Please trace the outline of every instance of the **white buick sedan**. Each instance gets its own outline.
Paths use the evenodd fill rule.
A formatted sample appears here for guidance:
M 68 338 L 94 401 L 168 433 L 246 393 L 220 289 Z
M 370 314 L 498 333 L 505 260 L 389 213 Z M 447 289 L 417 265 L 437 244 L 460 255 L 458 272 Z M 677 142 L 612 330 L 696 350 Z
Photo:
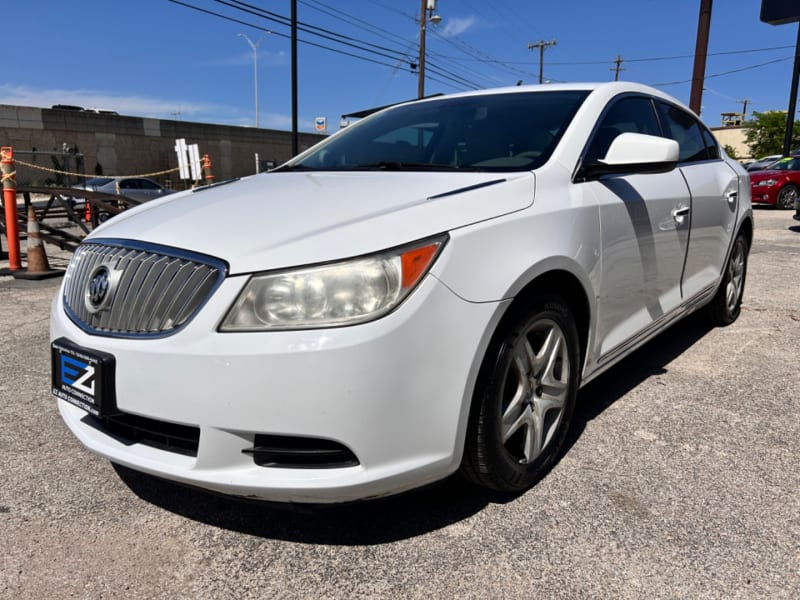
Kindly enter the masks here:
M 76 251 L 51 313 L 52 388 L 65 423 L 88 449 L 128 467 L 176 481 L 234 495 L 290 502 L 338 502 L 393 494 L 457 473 L 496 491 L 518 492 L 534 484 L 557 459 L 570 425 L 578 389 L 682 317 L 701 308 L 716 324 L 727 325 L 739 316 L 753 227 L 749 179 L 743 168 L 728 158 L 708 129 L 684 105 L 655 89 L 628 83 L 517 87 L 425 99 L 386 109 L 344 129 L 270 173 L 168 196 L 124 213 L 94 231 Z

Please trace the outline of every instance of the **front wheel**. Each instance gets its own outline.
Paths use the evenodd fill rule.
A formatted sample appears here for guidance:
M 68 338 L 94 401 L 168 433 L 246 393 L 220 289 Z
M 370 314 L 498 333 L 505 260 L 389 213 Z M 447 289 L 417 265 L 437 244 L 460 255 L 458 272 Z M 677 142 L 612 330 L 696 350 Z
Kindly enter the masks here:
M 792 184 L 788 184 L 779 190 L 777 197 L 777 207 L 783 209 L 794 209 L 795 201 L 798 197 L 798 187 Z
M 748 250 L 748 243 L 743 233 L 739 233 L 735 240 L 718 289 L 715 296 L 709 306 L 709 312 L 712 320 L 715 324 L 725 326 L 736 320 L 740 314 L 747 269 Z
M 547 471 L 555 460 L 565 439 L 574 410 L 579 379 L 580 359 L 577 329 L 568 306 L 557 297 L 539 297 L 529 304 L 529 310 L 504 329 L 487 354 L 475 392 L 462 465 L 462 473 L 475 483 L 502 492 L 518 492 L 530 487 Z

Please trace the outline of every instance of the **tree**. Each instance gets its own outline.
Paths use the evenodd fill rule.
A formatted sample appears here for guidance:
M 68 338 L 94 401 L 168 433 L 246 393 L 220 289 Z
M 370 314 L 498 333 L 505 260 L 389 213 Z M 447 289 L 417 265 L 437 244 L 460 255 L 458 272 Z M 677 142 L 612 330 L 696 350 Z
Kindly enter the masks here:
M 752 114 L 752 119 L 744 123 L 746 141 L 754 157 L 759 157 L 767 155 L 782 153 L 786 127 L 786 111 L 770 111 L 762 113 L 755 111 Z M 790 151 L 800 146 L 800 122 L 795 121 L 794 125 Z
M 730 158 L 734 159 L 738 159 L 737 153 L 735 148 L 732 146 L 727 144 L 723 146 L 726 153 Z

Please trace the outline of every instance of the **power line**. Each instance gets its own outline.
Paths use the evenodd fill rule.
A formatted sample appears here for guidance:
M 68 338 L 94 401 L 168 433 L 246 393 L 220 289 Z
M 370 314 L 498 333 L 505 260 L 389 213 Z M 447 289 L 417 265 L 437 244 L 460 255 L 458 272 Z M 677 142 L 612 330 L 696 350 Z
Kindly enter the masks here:
M 317 0 L 299 0 L 300 3 L 331 17 L 346 23 L 373 35 L 377 35 L 385 40 L 388 36 L 407 47 L 402 51 L 407 63 L 414 62 L 410 57 L 411 48 L 417 45 L 418 40 L 410 43 L 408 38 L 404 38 L 392 32 L 338 9 Z M 482 79 L 490 84 L 496 84 L 497 82 L 483 73 L 471 68 L 462 66 L 470 76 Z M 438 60 L 441 55 L 428 49 L 426 53 L 428 56 L 427 63 L 431 64 L 432 59 Z M 435 29 L 429 29 L 428 33 L 440 39 L 441 37 Z M 474 82 L 469 82 L 473 87 L 478 84 Z M 452 73 L 452 67 L 447 70 Z
M 492 56 L 466 42 L 458 36 L 445 36 L 434 29 L 429 31 L 440 41 L 450 45 L 460 52 L 473 57 L 475 61 L 493 64 L 494 67 L 511 74 L 516 77 L 520 75 L 529 76 L 530 73 L 510 66 L 508 61 Z M 416 23 L 416 17 L 413 15 L 398 9 L 394 6 L 380 0 L 370 0 L 371 3 L 381 7 L 389 11 L 402 16 L 409 20 Z M 442 60 L 453 60 L 454 57 L 438 54 L 438 58 Z M 485 76 L 481 76 L 490 81 L 495 84 L 496 82 Z M 429 55 L 437 55 L 430 51 Z
M 290 35 L 282 33 L 259 26 L 249 22 L 189 4 L 180 0 L 166 0 L 169 2 L 203 13 L 258 30 L 287 39 L 291 39 Z M 331 51 L 337 53 L 384 66 L 392 67 L 392 64 L 369 58 L 365 56 L 359 55 L 306 40 L 297 40 L 302 43 L 311 46 Z
M 530 73 L 513 67 L 509 67 L 507 62 L 489 55 L 477 48 L 464 41 L 458 36 L 444 36 L 438 32 L 434 32 L 434 36 L 440 40 L 455 47 L 457 50 L 475 57 L 482 56 L 485 58 L 478 58 L 478 62 L 491 63 L 497 68 L 517 76 L 518 75 L 529 76 Z M 439 58 L 446 60 L 454 60 L 454 58 L 446 55 L 440 55 Z M 530 64 L 528 63 L 519 63 L 522 64 Z
M 391 43 L 406 42 L 406 48 L 399 49 L 362 40 L 307 23 L 298 23 L 300 29 L 305 33 L 348 48 L 344 49 L 306 39 L 298 39 L 299 43 L 370 63 L 396 70 L 399 64 L 413 65 L 408 49 L 409 40 L 341 11 L 337 10 L 342 16 L 342 20 L 362 29 L 371 28 L 371 35 L 378 35 Z M 490 55 L 455 36 L 445 36 L 431 28 L 432 34 L 443 43 L 447 43 L 465 56 L 457 57 L 430 51 L 427 66 L 437 77 L 432 80 L 457 89 L 479 89 L 483 86 L 476 82 L 475 77 L 493 86 L 499 83 L 498 79 L 465 66 L 464 62 L 477 62 L 491 66 L 499 71 L 528 77 L 531 73 L 511 66 L 516 64 L 529 65 L 530 61 L 507 61 Z M 290 22 L 287 17 L 238 0 L 213 0 L 214 2 L 288 28 Z M 286 39 L 291 39 L 290 35 L 254 23 L 179 0 L 166 0 L 174 4 Z M 734 50 L 709 53 L 708 56 L 747 54 L 788 49 L 795 46 L 777 46 L 775 47 Z M 716 78 L 789 60 L 790 56 L 706 76 L 706 79 Z M 692 58 L 693 54 L 625 59 L 625 62 L 648 62 Z M 548 61 L 549 66 L 608 64 L 607 61 Z M 379 0 L 369 0 L 375 4 L 415 22 L 414 17 Z M 658 87 L 687 83 L 692 80 L 683 80 L 651 84 Z M 317 0 L 299 0 L 304 4 L 312 3 L 327 8 L 333 8 Z M 458 73 L 451 67 L 455 61 L 467 72 Z M 447 67 L 442 66 L 443 60 L 449 63 Z M 550 81 L 558 81 L 550 76 Z
M 298 29 L 315 36 L 344 45 L 391 59 L 396 59 L 400 57 L 397 50 L 358 40 L 354 38 L 331 31 L 327 29 L 311 25 L 298 21 Z M 286 26 L 290 25 L 289 19 L 283 16 L 252 5 L 234 0 L 230 2 L 223 0 L 212 0 L 215 2 L 258 17 Z M 370 50 L 354 42 L 357 42 L 371 46 L 375 50 Z
M 793 59 L 795 57 L 785 57 L 783 58 L 777 59 L 758 64 L 740 68 L 719 73 L 705 76 L 705 79 L 717 78 L 726 75 L 742 72 L 785 61 Z M 692 79 L 685 80 L 657 83 L 652 83 L 651 86 L 656 87 L 661 87 L 689 83 L 693 80 Z
M 331 6 L 317 0 L 298 0 L 299 3 L 333 18 L 341 21 L 347 23 L 374 35 L 393 37 L 396 43 L 400 43 L 406 45 L 410 40 L 396 34 L 390 31 L 377 26 L 367 21 L 346 13 L 340 9 Z
M 790 49 L 794 49 L 795 45 L 764 48 L 727 51 L 708 53 L 707 56 L 719 56 L 741 54 Z M 590 61 L 548 61 L 548 65 L 557 66 L 605 65 L 609 60 L 592 60 Z M 671 56 L 625 59 L 625 62 L 651 62 L 694 58 L 694 55 L 677 55 Z M 469 59 L 453 56 L 443 56 L 449 60 L 462 61 L 475 60 L 479 62 L 492 62 L 496 61 L 508 64 L 528 64 L 528 61 L 514 61 L 502 59 Z
M 370 54 L 395 61 L 393 64 L 338 49 L 323 44 L 315 43 L 304 39 L 298 40 L 302 43 L 348 56 L 395 69 L 397 62 L 409 62 L 407 52 L 381 46 L 367 42 L 320 27 L 303 22 L 299 22 L 297 28 L 308 34 Z M 212 0 L 218 4 L 285 26 L 289 26 L 289 19 L 276 13 L 239 1 Z M 260 27 L 252 23 L 177 0 L 167 0 L 171 2 L 220 18 L 272 33 L 285 38 L 290 36 Z M 451 69 L 446 71 L 434 64 L 433 69 L 441 77 L 468 89 L 481 89 L 480 85 L 457 73 L 453 73 Z

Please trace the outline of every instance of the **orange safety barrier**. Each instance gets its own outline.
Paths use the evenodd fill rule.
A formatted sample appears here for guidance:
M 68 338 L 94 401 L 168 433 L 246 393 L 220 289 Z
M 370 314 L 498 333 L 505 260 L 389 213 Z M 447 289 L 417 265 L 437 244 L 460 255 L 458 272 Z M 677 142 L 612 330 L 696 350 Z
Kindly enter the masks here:
M 20 253 L 20 247 L 16 195 L 16 174 L 13 156 L 13 147 L 5 146 L 0 149 L 0 170 L 2 174 L 3 197 L 4 201 L 6 235 L 8 243 L 9 270 L 13 272 L 21 270 Z
M 212 163 L 210 158 L 208 154 L 204 154 L 202 158 L 202 168 L 205 179 L 205 184 L 213 184 L 214 178 L 212 171 Z
M 24 271 L 20 270 L 13 272 L 14 278 L 19 279 L 39 280 L 63 275 L 65 271 L 51 268 L 45 252 L 43 241 L 41 237 L 39 225 L 34 207 L 28 205 L 27 214 L 28 219 L 27 224 L 27 269 Z

